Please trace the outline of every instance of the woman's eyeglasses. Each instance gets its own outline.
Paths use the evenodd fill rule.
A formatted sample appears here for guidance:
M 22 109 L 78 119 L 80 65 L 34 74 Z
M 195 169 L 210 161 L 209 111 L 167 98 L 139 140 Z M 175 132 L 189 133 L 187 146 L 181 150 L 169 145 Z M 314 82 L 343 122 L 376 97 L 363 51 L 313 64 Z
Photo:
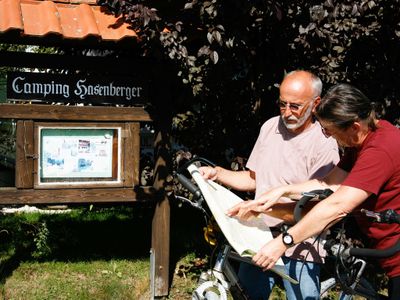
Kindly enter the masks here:
M 346 129 L 335 128 L 327 129 L 326 127 L 322 126 L 322 125 L 320 122 L 321 129 L 323 133 L 326 137 L 335 136 L 342 131 L 346 131 Z
M 325 136 L 326 137 L 328 138 L 329 137 L 332 135 L 329 131 L 330 130 L 328 130 L 321 125 L 321 128 L 322 132 Z

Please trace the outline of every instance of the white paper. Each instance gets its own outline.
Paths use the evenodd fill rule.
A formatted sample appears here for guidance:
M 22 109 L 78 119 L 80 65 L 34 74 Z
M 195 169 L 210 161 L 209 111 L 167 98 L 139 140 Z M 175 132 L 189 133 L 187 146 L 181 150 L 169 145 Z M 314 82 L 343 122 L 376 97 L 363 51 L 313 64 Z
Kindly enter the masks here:
M 226 215 L 226 211 L 243 200 L 232 192 L 220 185 L 210 180 L 206 181 L 202 176 L 196 166 L 192 164 L 188 168 L 191 175 L 200 189 L 210 210 L 229 243 L 236 252 L 243 256 L 246 251 L 257 253 L 267 242 L 273 239 L 270 229 L 261 218 L 255 218 L 245 221 L 230 217 Z M 284 265 L 282 259 L 279 259 L 272 270 L 284 278 L 294 283 L 299 283 L 285 274 Z

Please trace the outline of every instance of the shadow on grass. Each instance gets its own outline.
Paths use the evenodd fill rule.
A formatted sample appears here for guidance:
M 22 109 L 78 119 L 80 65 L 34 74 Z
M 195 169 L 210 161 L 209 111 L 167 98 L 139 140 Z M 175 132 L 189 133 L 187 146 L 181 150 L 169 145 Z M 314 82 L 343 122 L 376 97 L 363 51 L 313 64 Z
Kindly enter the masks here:
M 21 261 L 81 261 L 123 259 L 142 259 L 148 257 L 151 240 L 151 224 L 153 209 L 150 205 L 134 205 L 129 206 L 97 207 L 91 210 L 84 208 L 79 208 L 71 213 L 46 215 L 37 213 L 31 214 L 3 215 L 0 219 L 0 227 L 4 233 L 0 235 L 0 282 L 4 282 L 19 265 Z
M 204 238 L 203 228 L 207 226 L 203 213 L 196 209 L 184 203 L 179 207 L 176 202 L 171 204 L 171 228 L 170 271 L 169 277 L 171 286 L 175 270 L 181 271 L 183 272 L 188 271 L 193 274 L 196 273 L 198 277 L 201 271 L 204 266 L 198 265 L 193 262 L 189 262 L 188 265 L 178 265 L 180 260 L 184 257 L 188 257 L 203 258 L 212 254 L 212 249 L 206 242 Z
M 43 214 L 28 214 L 4 215 L 0 217 L 0 229 L 5 231 L 0 236 L 0 282 L 3 283 L 19 265 L 21 261 L 62 261 L 66 262 L 119 259 L 139 259 L 148 258 L 150 254 L 152 228 L 151 228 L 154 211 L 154 206 L 150 204 L 136 203 L 132 205 L 108 206 L 95 206 L 92 210 L 87 207 L 79 207 L 71 213 L 47 215 Z M 209 249 L 203 238 L 203 228 L 205 224 L 203 216 L 199 211 L 187 206 L 178 207 L 175 202 L 171 202 L 170 261 L 171 279 L 177 261 L 188 253 L 195 253 L 201 256 L 209 253 Z

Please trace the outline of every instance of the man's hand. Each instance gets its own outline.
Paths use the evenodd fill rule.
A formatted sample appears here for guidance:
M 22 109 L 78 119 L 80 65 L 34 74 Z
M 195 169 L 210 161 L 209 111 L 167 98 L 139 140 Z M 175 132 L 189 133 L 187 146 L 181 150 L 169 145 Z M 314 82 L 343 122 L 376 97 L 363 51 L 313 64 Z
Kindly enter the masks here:
M 265 271 L 273 268 L 278 259 L 284 254 L 287 248 L 282 241 L 282 236 L 280 235 L 269 242 L 262 247 L 252 259 L 253 262 L 260 267 Z
M 208 179 L 212 180 L 213 181 L 217 180 L 218 174 L 218 172 L 216 168 L 208 166 L 203 166 L 199 168 L 199 171 L 203 178 L 207 180 Z

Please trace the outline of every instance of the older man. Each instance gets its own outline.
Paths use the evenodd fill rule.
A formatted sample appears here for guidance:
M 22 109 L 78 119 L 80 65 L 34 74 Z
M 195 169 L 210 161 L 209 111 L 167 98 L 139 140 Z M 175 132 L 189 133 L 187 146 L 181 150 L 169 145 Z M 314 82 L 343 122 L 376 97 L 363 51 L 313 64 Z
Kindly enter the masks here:
M 277 103 L 280 109 L 280 115 L 267 120 L 263 125 L 258 138 L 247 163 L 248 170 L 235 172 L 219 167 L 212 168 L 208 167 L 202 168 L 203 177 L 214 180 L 238 190 L 256 192 L 256 199 L 263 193 L 273 187 L 285 184 L 292 184 L 326 175 L 334 166 L 339 158 L 337 143 L 331 138 L 325 137 L 318 122 L 314 120 L 312 113 L 314 109 L 319 102 L 322 89 L 322 83 L 320 79 L 310 72 L 297 70 L 286 75 L 280 86 L 280 95 Z M 295 247 L 288 249 L 283 258 L 287 272 L 290 276 L 299 280 L 300 284 L 296 285 L 284 280 L 287 299 L 319 299 L 320 283 L 319 285 L 320 264 L 323 260 L 323 250 L 312 244 L 312 240 L 307 240 Z M 239 271 L 239 277 L 244 288 L 252 300 L 268 299 L 277 276 L 271 272 L 263 272 L 261 269 L 248 264 L 241 264 Z M 266 215 L 265 220 L 275 234 L 279 234 L 282 220 Z

